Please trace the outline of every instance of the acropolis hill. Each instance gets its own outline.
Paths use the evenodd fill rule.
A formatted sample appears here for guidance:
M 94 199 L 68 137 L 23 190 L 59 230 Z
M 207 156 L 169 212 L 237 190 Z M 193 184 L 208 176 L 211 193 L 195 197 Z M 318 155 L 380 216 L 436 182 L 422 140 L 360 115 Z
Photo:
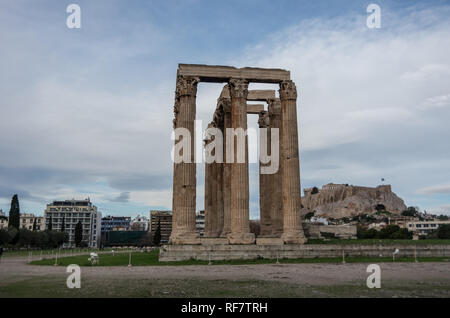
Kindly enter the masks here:
M 391 191 L 391 185 L 380 185 L 374 188 L 341 184 L 329 184 L 325 185 L 314 194 L 313 188 L 308 188 L 304 189 L 304 197 L 302 197 L 302 214 L 314 211 L 316 216 L 321 216 L 335 218 L 351 217 L 361 214 L 372 214 L 376 212 L 377 205 L 383 205 L 385 210 L 395 214 L 401 214 L 406 208 L 404 201 Z

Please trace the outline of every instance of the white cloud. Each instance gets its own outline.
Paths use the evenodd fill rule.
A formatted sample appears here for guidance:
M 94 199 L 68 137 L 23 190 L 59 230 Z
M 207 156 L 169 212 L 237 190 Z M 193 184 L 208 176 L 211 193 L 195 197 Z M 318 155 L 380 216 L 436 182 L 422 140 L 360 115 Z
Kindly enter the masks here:
M 450 184 L 445 184 L 447 185 L 438 185 L 426 187 L 419 189 L 416 192 L 419 194 L 449 194 L 450 196 Z
M 450 94 L 445 94 L 447 95 L 442 95 L 430 97 L 425 100 L 423 104 L 424 108 L 432 108 L 436 107 L 437 108 L 450 106 Z

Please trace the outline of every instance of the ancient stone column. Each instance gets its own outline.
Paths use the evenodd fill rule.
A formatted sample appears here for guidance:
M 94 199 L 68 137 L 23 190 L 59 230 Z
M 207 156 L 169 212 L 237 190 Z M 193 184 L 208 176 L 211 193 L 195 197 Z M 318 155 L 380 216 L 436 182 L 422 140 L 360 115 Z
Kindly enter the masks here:
M 283 221 L 282 198 L 282 182 L 281 164 L 280 164 L 277 172 L 273 174 L 269 175 L 271 187 L 271 194 L 270 215 L 272 228 L 271 229 L 271 234 L 276 237 L 280 237 L 283 231 Z M 270 125 L 271 129 L 279 129 L 279 154 L 281 157 L 281 144 L 282 140 L 281 127 L 281 103 L 279 99 L 271 99 L 267 101 L 268 105 L 268 109 Z M 270 150 L 272 155 L 273 153 L 272 148 Z
M 226 132 L 227 128 L 231 128 L 231 100 L 228 98 L 219 98 L 219 104 L 222 109 L 223 113 L 223 125 L 224 149 L 223 156 L 224 160 L 223 167 L 223 177 L 222 181 L 223 185 L 223 226 L 222 231 L 220 237 L 227 237 L 227 235 L 231 233 L 231 164 L 226 162 L 227 153 L 229 153 L 228 147 L 231 145 L 227 141 L 227 136 Z M 228 89 L 228 84 L 226 88 Z
M 205 162 L 205 187 L 204 191 L 205 197 L 205 202 L 204 206 L 205 210 L 205 228 L 204 237 L 214 237 L 216 229 L 216 210 L 215 206 L 216 202 L 215 197 L 216 196 L 215 189 L 215 182 L 216 184 L 215 175 L 215 164 L 211 163 Z M 204 141 L 205 143 L 205 149 L 212 141 L 211 136 L 207 135 Z M 209 128 L 213 127 L 212 122 L 208 125 L 208 129 Z
M 280 83 L 279 95 L 281 102 L 281 123 L 282 149 L 281 153 L 282 193 L 283 223 L 283 229 L 282 240 L 287 244 L 302 244 L 306 242 L 301 224 L 300 213 L 301 203 L 299 160 L 298 140 L 297 117 L 296 103 L 297 93 L 295 84 L 291 80 L 287 80 Z
M 194 145 L 195 136 L 194 129 L 194 123 L 196 111 L 196 99 L 197 85 L 200 79 L 193 77 L 178 76 L 177 78 L 174 126 L 176 128 L 185 128 L 190 132 L 191 138 L 190 142 L 191 146 L 191 154 L 189 162 L 174 163 L 173 190 L 173 205 L 172 209 L 173 213 L 173 228 L 170 239 L 170 244 L 200 244 L 199 234 L 196 230 L 196 166 L 194 159 L 195 150 Z
M 228 236 L 229 244 L 252 244 L 256 241 L 254 234 L 250 232 L 249 223 L 249 181 L 248 158 L 248 153 L 246 150 L 248 146 L 247 136 L 244 137 L 245 141 L 242 145 L 246 148 L 239 147 L 239 137 L 235 138 L 233 134 L 234 144 L 233 164 L 231 162 L 231 232 Z M 241 79 L 230 79 L 229 84 L 231 100 L 231 127 L 235 130 L 241 128 L 246 134 L 247 128 L 247 104 L 248 82 Z M 240 160 L 238 153 L 244 156 L 243 162 L 239 162 Z
M 221 162 L 216 162 L 216 201 L 217 199 L 216 208 L 216 216 L 217 220 L 216 225 L 215 237 L 221 236 L 223 230 L 224 220 L 224 207 L 223 192 L 224 186 L 223 182 L 224 166 L 224 159 L 223 156 Z M 224 133 L 224 116 L 222 107 L 217 107 L 216 111 L 214 115 L 214 119 L 215 127 L 221 131 L 223 137 Z M 224 149 L 222 144 L 222 146 L 222 152 Z
M 222 234 L 224 221 L 224 212 L 223 189 L 223 163 L 216 163 L 216 201 L 217 199 L 216 208 L 216 230 L 214 234 L 215 237 L 219 237 Z
M 272 232 L 271 209 L 272 180 L 272 175 L 262 173 L 262 168 L 271 164 L 259 162 L 259 186 L 260 208 L 260 221 L 261 229 L 260 236 L 269 236 Z M 267 154 L 270 155 L 271 136 L 270 131 L 270 125 L 269 116 L 267 111 L 263 111 L 259 113 L 258 126 L 267 130 L 266 135 L 267 136 L 266 143 Z M 259 134 L 265 134 L 261 129 Z

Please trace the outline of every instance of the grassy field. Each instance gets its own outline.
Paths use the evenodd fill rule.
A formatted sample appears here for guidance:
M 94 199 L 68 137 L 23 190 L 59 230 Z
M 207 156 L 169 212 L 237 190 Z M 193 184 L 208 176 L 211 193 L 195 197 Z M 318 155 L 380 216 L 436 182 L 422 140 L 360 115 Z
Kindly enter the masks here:
M 99 255 L 99 265 L 91 265 L 88 259 L 88 255 L 81 255 L 70 257 L 59 258 L 57 265 L 63 266 L 67 266 L 71 264 L 76 264 L 80 266 L 127 266 L 129 263 L 129 253 L 116 253 L 114 256 L 110 253 Z M 149 253 L 131 252 L 131 264 L 134 266 L 155 266 L 206 265 L 210 262 L 207 261 L 192 260 L 172 262 L 158 262 L 158 249 Z M 311 258 L 289 259 L 280 259 L 279 263 L 287 264 L 306 263 L 342 263 L 342 257 L 336 258 Z M 210 265 L 234 265 L 257 264 L 272 264 L 277 261 L 273 259 L 256 259 L 252 260 L 241 260 L 219 261 L 212 261 Z M 360 263 L 383 262 L 393 262 L 392 257 L 346 257 L 345 260 L 348 263 Z M 436 257 L 430 257 L 426 258 L 418 258 L 418 262 L 450 262 L 450 258 Z M 30 262 L 34 265 L 55 265 L 55 259 L 51 258 Z M 396 258 L 395 262 L 415 262 L 414 258 L 401 257 L 403 258 Z
M 79 248 L 75 249 L 60 249 L 62 250 L 56 249 L 34 250 L 21 250 L 7 251 L 3 253 L 2 257 L 28 257 L 30 253 L 31 252 L 34 257 L 40 256 L 42 252 L 43 257 L 51 257 L 58 251 L 59 256 L 60 255 L 66 255 L 76 253 L 82 253 L 92 251 L 93 249 L 82 248 Z M 111 249 L 109 249 L 104 249 L 104 251 L 107 251 Z
M 382 239 L 384 240 L 376 239 L 332 239 L 328 240 L 318 239 L 309 239 L 306 244 L 329 244 L 346 245 L 350 244 L 371 245 L 381 244 L 386 245 L 403 244 L 409 245 L 446 244 L 450 244 L 450 239 L 437 239 L 415 240 L 400 240 Z M 34 257 L 40 255 L 41 250 L 20 250 L 16 251 L 10 251 L 4 252 L 2 257 L 28 257 L 30 252 L 32 252 Z M 59 254 L 63 255 L 73 253 L 78 253 L 87 252 L 90 250 L 86 249 L 66 249 L 60 250 Z M 44 257 L 51 257 L 58 249 L 48 249 L 46 250 L 42 250 L 42 253 Z M 111 248 L 105 248 L 102 252 L 111 250 Z
M 393 245 L 397 244 L 406 245 L 425 245 L 429 244 L 446 245 L 450 244 L 450 239 L 436 239 L 414 240 L 405 240 L 397 239 L 399 240 L 387 239 L 332 239 L 328 240 L 318 239 L 309 239 L 306 244 L 327 244 L 346 245 L 350 244 L 371 245 L 375 245 L 379 244 L 388 245 Z

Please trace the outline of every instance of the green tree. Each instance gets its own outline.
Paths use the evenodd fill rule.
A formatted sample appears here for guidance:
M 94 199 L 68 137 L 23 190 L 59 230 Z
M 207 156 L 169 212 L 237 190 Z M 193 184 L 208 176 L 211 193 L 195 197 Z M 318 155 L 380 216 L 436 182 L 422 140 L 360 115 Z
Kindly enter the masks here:
M 440 225 L 437 231 L 437 237 L 440 239 L 450 239 L 450 224 L 442 224 L 444 225 Z
M 9 227 L 13 227 L 19 230 L 20 226 L 20 209 L 19 202 L 17 194 L 15 194 L 12 199 L 11 204 L 11 206 L 9 214 Z
M 75 227 L 75 234 L 74 232 L 75 239 L 75 244 L 77 247 L 80 246 L 80 245 L 82 241 L 82 224 L 79 220 Z
M 319 193 L 319 189 L 318 188 L 314 186 L 312 189 L 311 194 L 315 194 Z
M 161 229 L 160 220 L 158 220 L 157 228 L 156 228 L 153 241 L 155 245 L 159 246 L 161 241 Z
M 61 232 L 65 232 L 65 217 L 63 216 L 61 227 Z
M 11 240 L 10 232 L 5 229 L 0 229 L 0 245 L 8 245 Z
M 37 227 L 36 219 L 35 217 L 33 224 L 33 231 L 36 231 Z
M 49 221 L 49 223 L 47 229 L 48 231 L 52 231 L 52 216 L 50 216 Z
M 407 209 L 402 212 L 402 216 L 404 216 L 415 217 L 419 215 L 419 213 L 415 207 L 408 207 Z

